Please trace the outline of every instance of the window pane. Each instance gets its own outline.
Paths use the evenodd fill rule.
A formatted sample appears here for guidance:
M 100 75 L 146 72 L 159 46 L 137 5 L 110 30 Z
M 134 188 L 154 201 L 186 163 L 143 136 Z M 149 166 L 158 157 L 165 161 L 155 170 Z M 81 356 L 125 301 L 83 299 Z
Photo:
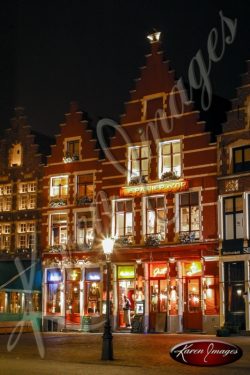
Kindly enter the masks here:
M 157 207 L 159 208 L 163 208 L 164 206 L 164 197 L 159 197 L 157 200 Z
M 167 280 L 160 280 L 160 312 L 167 312 L 168 310 L 168 291 Z
M 188 208 L 184 207 L 186 208 L 181 208 L 181 212 L 180 210 L 181 215 L 180 219 L 181 221 L 180 226 L 180 230 L 183 231 L 189 231 L 189 208 L 187 207 Z
M 148 146 L 145 146 L 141 147 L 141 157 L 144 158 L 148 158 L 149 154 L 149 148 Z
M 228 240 L 234 239 L 234 230 L 233 219 L 233 215 L 226 215 L 225 218 L 225 230 L 226 236 L 225 234 L 225 239 Z
M 155 212 L 153 211 L 148 211 L 147 216 L 147 234 L 151 234 L 155 233 Z
M 199 214 L 199 207 L 197 206 L 195 207 L 191 207 L 191 230 L 195 231 L 198 230 L 199 230 L 199 223 L 200 219 Z
M 163 159 L 163 173 L 169 171 L 171 171 L 171 156 L 164 156 Z
M 190 205 L 198 205 L 199 203 L 199 193 L 197 192 L 193 192 L 191 193 L 190 194 Z
M 127 200 L 129 201 L 125 201 L 126 205 L 126 211 L 128 211 L 132 212 L 132 200 Z
M 228 212 L 233 212 L 233 200 L 232 198 L 228 198 L 224 200 L 225 204 L 225 210 L 226 214 Z
M 148 159 L 144 160 L 143 159 L 141 163 L 142 165 L 142 175 L 148 175 Z
M 244 151 L 244 160 L 245 162 L 249 162 L 250 160 L 250 147 L 247 147 Z
M 162 153 L 163 155 L 167 155 L 170 154 L 171 150 L 171 148 L 170 143 L 165 143 L 167 144 L 163 144 L 162 147 Z
M 125 229 L 126 233 L 124 234 L 128 235 L 131 235 L 132 233 L 132 225 L 133 223 L 132 212 L 130 212 L 126 214 L 126 231 Z
M 155 209 L 156 207 L 156 199 L 154 198 L 148 198 L 147 201 L 147 205 L 148 209 Z
M 124 201 L 117 201 L 116 204 L 116 211 L 124 211 Z
M 239 239 L 243 238 L 243 213 L 240 213 L 236 214 L 236 238 Z
M 132 148 L 130 149 L 131 151 L 131 158 L 132 160 L 136 160 L 139 159 L 139 148 Z
M 235 151 L 234 153 L 235 159 L 235 163 L 242 163 L 243 159 L 242 161 L 242 150 L 233 150 Z
M 122 213 L 120 213 L 116 215 L 116 231 L 117 231 L 116 235 L 120 236 L 124 235 L 124 224 L 125 226 L 124 218 L 124 214 Z
M 175 154 L 177 155 L 173 155 L 173 167 L 179 166 L 180 164 L 180 154 Z
M 183 206 L 188 206 L 189 204 L 189 194 L 187 193 L 183 193 L 185 194 L 181 194 L 180 197 L 180 205 Z
M 173 142 L 172 145 L 173 149 L 173 153 L 180 153 L 180 142 Z
M 235 207 L 236 211 L 242 211 L 243 209 L 243 201 L 242 197 L 236 197 L 235 200 Z

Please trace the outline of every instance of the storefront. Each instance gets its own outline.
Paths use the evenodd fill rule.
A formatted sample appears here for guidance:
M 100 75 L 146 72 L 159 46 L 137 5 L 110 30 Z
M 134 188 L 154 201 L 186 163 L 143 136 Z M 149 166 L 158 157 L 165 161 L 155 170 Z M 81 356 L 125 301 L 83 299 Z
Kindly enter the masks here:
M 44 277 L 45 281 L 44 286 L 44 330 L 79 329 L 91 330 L 90 325 L 96 323 L 96 318 L 101 319 L 102 308 L 102 282 L 101 271 L 99 267 L 80 268 L 75 267 L 71 268 L 52 268 L 46 269 Z M 86 329 L 86 321 L 88 326 Z
M 165 332 L 167 329 L 167 322 L 168 300 L 168 279 L 167 281 L 168 268 L 166 263 L 150 263 L 149 266 L 149 332 Z
M 42 279 L 41 274 L 41 267 L 39 262 L 35 263 L 31 263 L 30 261 L 23 261 L 22 263 L 23 271 L 19 273 L 14 262 L 8 261 L 1 263 L 0 276 L 0 325 L 2 321 L 18 321 L 23 318 L 23 314 L 29 314 L 32 320 L 32 312 L 35 313 L 41 312 L 41 283 Z M 27 286 L 29 286 L 30 290 L 27 290 Z M 25 284 L 27 280 L 28 285 Z
M 131 316 L 133 316 L 135 311 L 135 265 L 117 265 L 117 277 L 118 289 L 117 293 L 118 307 L 118 328 L 122 328 L 126 327 L 124 320 L 124 313 L 123 309 L 124 303 L 124 295 L 128 298 L 131 304 L 130 311 Z

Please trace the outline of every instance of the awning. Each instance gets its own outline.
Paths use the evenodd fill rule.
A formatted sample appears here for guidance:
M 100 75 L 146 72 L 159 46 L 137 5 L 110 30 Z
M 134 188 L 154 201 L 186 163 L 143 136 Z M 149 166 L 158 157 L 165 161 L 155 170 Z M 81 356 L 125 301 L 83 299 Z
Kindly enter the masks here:
M 27 293 L 35 291 L 41 291 L 42 279 L 42 274 L 41 265 L 40 261 L 21 261 L 22 268 L 21 272 L 19 272 L 16 265 L 14 261 L 4 261 L 0 263 L 0 291 L 18 291 L 22 292 L 22 291 Z M 34 275 L 33 280 L 30 279 L 31 275 L 31 270 L 34 269 Z

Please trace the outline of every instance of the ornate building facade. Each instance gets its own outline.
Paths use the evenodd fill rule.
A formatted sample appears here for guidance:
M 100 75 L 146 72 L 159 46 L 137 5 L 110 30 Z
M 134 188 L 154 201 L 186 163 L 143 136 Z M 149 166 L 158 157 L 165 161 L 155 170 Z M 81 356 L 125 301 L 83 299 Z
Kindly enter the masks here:
M 37 136 L 32 133 L 21 108 L 16 108 L 15 116 L 11 121 L 11 127 L 6 130 L 4 138 L 0 140 L 0 266 L 1 270 L 0 275 L 1 282 L 0 297 L 0 325 L 5 321 L 17 321 L 23 318 L 23 314 L 29 312 L 41 312 L 41 266 L 40 262 L 41 248 L 41 215 L 42 181 L 43 170 L 42 157 L 37 142 Z
M 242 84 L 237 90 L 237 98 L 232 101 L 232 110 L 228 114 L 228 120 L 223 126 L 223 132 L 218 138 L 218 178 L 219 200 L 218 210 L 219 224 L 220 254 L 220 278 L 221 284 L 220 299 L 221 325 L 225 324 L 232 325 L 237 329 L 250 331 L 250 297 L 249 288 L 250 270 L 249 266 L 250 262 L 249 232 L 250 174 L 250 132 L 249 128 L 250 122 L 250 65 L 248 60 L 248 68 L 247 73 L 242 76 Z

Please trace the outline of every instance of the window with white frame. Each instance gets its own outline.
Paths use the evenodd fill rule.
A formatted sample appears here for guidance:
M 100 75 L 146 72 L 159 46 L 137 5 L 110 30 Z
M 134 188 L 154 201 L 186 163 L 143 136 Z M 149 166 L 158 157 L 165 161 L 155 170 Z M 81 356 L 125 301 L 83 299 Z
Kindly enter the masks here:
M 17 226 L 17 247 L 23 249 L 29 249 L 34 250 L 35 248 L 35 222 L 33 221 L 29 222 L 23 221 L 25 222 L 19 222 Z
M 76 241 L 79 248 L 79 249 L 86 248 L 91 248 L 93 244 L 94 237 L 93 220 L 93 211 L 85 211 L 81 212 L 77 212 L 76 215 Z
M 51 177 L 50 196 L 53 197 L 64 197 L 68 195 L 68 176 L 54 176 L 56 177 Z
M 18 195 L 18 200 L 19 204 L 18 206 L 19 210 L 30 209 L 35 209 L 36 207 L 36 182 L 32 181 L 33 182 L 21 183 L 19 184 Z
M 1 223 L 0 226 L 0 249 L 3 250 L 8 250 L 10 249 L 11 241 L 11 225 L 7 223 Z
M 148 180 L 149 170 L 149 146 L 147 145 L 143 145 L 141 146 L 137 146 L 129 147 L 128 151 L 128 155 L 129 159 L 128 162 L 129 180 L 138 179 L 142 181 L 143 182 Z
M 12 208 L 12 187 L 10 184 L 6 184 L 4 185 L 0 185 L 0 211 L 10 211 Z
M 164 240 L 166 236 L 166 228 L 167 230 L 166 221 L 167 220 L 166 211 L 165 196 L 150 196 L 145 198 L 146 220 L 146 236 L 157 235 L 160 240 Z
M 240 194 L 239 196 L 235 196 L 227 197 L 224 198 L 223 207 L 224 215 L 224 240 L 228 240 L 243 239 L 243 198 Z
M 51 214 L 50 218 L 51 226 L 51 236 L 50 243 L 52 246 L 61 245 L 65 245 L 67 242 L 67 214 L 65 213 L 59 213 L 55 214 Z
M 133 236 L 133 200 L 131 199 L 119 199 L 121 200 L 117 200 L 113 201 L 113 230 L 114 236 L 118 238 L 121 237 Z
M 200 209 L 199 196 L 199 192 L 189 192 L 187 193 L 183 193 L 179 194 L 179 206 L 180 234 L 186 235 L 184 234 L 192 235 L 195 239 L 199 239 L 200 235 Z
M 174 140 L 172 141 L 168 141 L 159 143 L 159 178 L 164 177 L 164 175 L 168 175 L 169 174 L 170 179 L 172 174 L 173 177 L 180 177 L 181 175 L 181 141 L 179 140 Z

